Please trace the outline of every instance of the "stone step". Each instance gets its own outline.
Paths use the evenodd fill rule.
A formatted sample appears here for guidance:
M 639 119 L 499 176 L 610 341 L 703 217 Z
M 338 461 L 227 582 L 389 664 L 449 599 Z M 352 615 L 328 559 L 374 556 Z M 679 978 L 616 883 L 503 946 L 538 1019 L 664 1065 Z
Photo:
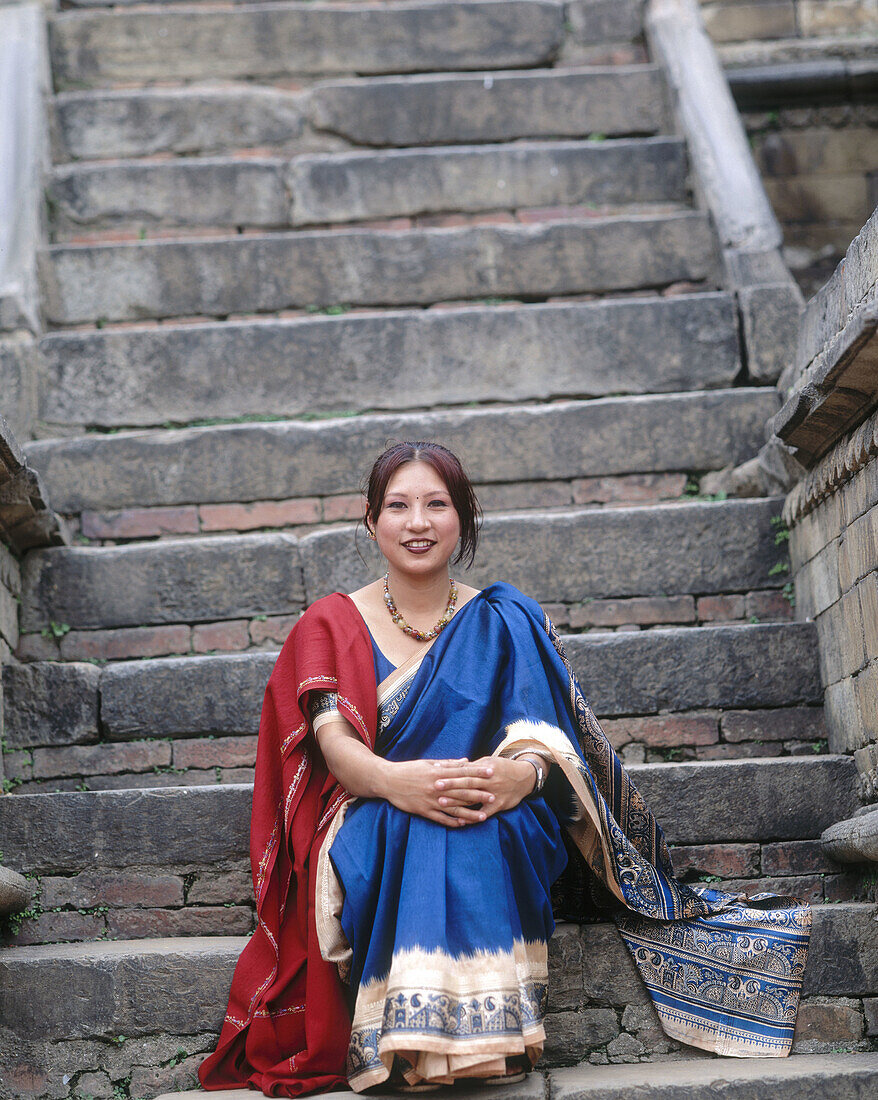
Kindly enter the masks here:
M 154 154 L 207 155 L 238 149 L 274 149 L 290 154 L 308 152 L 344 140 L 354 145 L 379 146 L 452 145 L 534 139 L 657 134 L 669 125 L 661 69 L 651 65 L 637 65 L 450 74 L 422 74 L 319 82 L 304 93 L 250 84 L 212 83 L 192 86 L 62 92 L 53 101 L 58 133 L 57 160 L 141 157 Z
M 355 590 L 381 572 L 377 549 L 366 547 L 362 558 L 354 552 L 354 529 L 344 525 L 299 538 L 283 534 L 198 537 L 111 548 L 68 547 L 33 551 L 24 563 L 20 630 L 24 633 L 39 632 L 54 622 L 78 629 L 221 620 L 264 614 L 289 614 L 327 592 Z M 650 595 L 723 593 L 782 585 L 781 575 L 768 573 L 782 556 L 774 543 L 773 517 L 779 513 L 781 498 L 666 504 L 638 507 L 570 509 L 560 513 L 493 514 L 484 521 L 478 564 L 464 577 L 479 588 L 501 576 L 543 602 L 574 603 L 585 599 Z
M 478 225 L 455 228 L 411 230 L 346 229 L 175 241 L 145 241 L 113 245 L 54 246 L 42 255 L 43 285 L 47 318 L 58 324 L 196 315 L 221 316 L 243 312 L 272 312 L 299 307 L 425 305 L 449 300 L 523 296 L 529 298 L 659 287 L 681 280 L 707 280 L 716 270 L 716 245 L 708 219 L 701 213 L 687 212 L 661 216 L 641 215 L 550 222 L 534 225 Z
M 799 1055 L 789 1060 L 767 1059 L 725 1060 L 719 1069 L 714 1059 L 683 1057 L 670 1063 L 657 1065 L 645 1056 L 646 1066 L 584 1062 L 581 1066 L 550 1071 L 545 1081 L 539 1071 L 517 1086 L 505 1086 L 502 1095 L 510 1100 L 542 1100 L 547 1093 L 562 1100 L 655 1100 L 715 1100 L 719 1089 L 724 1100 L 751 1100 L 770 1096 L 774 1100 L 867 1100 L 878 1087 L 878 1054 L 871 1053 Z M 163 1093 L 156 1100 L 203 1100 L 205 1093 L 199 1089 L 189 1090 L 177 1082 L 175 1091 Z M 619 1063 L 640 1062 L 639 1049 L 645 1045 L 634 1034 L 631 1040 L 613 1050 L 630 1048 L 636 1055 L 608 1056 L 606 1061 Z M 214 1100 L 247 1100 L 249 1089 L 213 1091 Z M 458 1085 L 454 1092 L 464 1100 L 485 1096 L 481 1086 L 467 1088 Z M 326 1100 L 344 1100 L 346 1092 L 325 1093 Z M 545 1057 L 539 1068 L 552 1064 Z M 201 1057 L 192 1061 L 193 1071 Z M 571 1043 L 569 1049 L 574 1052 L 576 1044 Z
M 510 140 L 532 137 L 579 137 L 594 133 L 606 135 L 651 134 L 670 125 L 665 86 L 660 68 L 650 65 L 589 67 L 516 73 L 434 74 L 325 82 L 314 86 L 309 97 L 309 116 L 315 129 L 336 134 L 358 145 L 403 146 Z
M 807 715 L 822 702 L 813 623 L 767 623 L 730 626 L 667 628 L 635 632 L 564 635 L 565 649 L 596 714 L 608 722 L 607 733 L 621 745 L 625 739 L 610 728 L 629 728 L 640 716 L 722 709 L 725 713 L 722 726 L 735 725 L 734 732 L 723 731 L 727 740 L 782 740 L 797 736 L 773 725 L 785 717 L 793 723 L 800 709 Z M 38 662 L 4 668 L 5 734 L 9 751 L 66 746 L 74 747 L 151 738 L 245 737 L 256 733 L 264 689 L 276 658 L 276 651 L 157 659 L 106 664 Z M 665 743 L 678 744 L 686 740 L 670 736 Z
M 732 386 L 741 366 L 734 299 L 725 293 L 578 302 L 365 313 L 343 316 L 158 326 L 50 334 L 41 343 L 47 377 L 39 416 L 45 424 L 110 428 L 152 426 L 211 418 L 230 421 L 270 416 L 305 416 L 460 405 L 470 402 L 523 401 L 712 389 Z M 130 273 L 136 287 L 137 257 L 131 256 Z M 441 428 L 450 432 L 449 420 L 458 412 L 446 416 Z M 311 467 L 308 477 L 319 477 L 319 470 Z
M 477 488 L 501 484 L 607 477 L 626 474 L 707 471 L 737 464 L 756 452 L 764 438 L 764 423 L 777 411 L 779 400 L 774 388 L 760 387 L 677 394 L 606 398 L 583 401 L 391 415 L 370 415 L 310 422 L 284 421 L 143 432 L 125 432 L 40 441 L 24 445 L 30 464 L 39 471 L 55 509 L 68 514 L 94 510 L 322 497 L 358 493 L 361 479 L 375 457 L 375 439 L 440 439 L 461 456 Z
M 232 971 L 246 940 L 245 936 L 139 940 L 15 947 L 0 952 L 0 1004 L 6 1037 L 4 1060 L 14 1052 L 27 1057 L 29 1041 L 103 1039 L 104 1052 L 113 1048 L 106 1040 L 123 1035 L 127 1041 L 163 1033 L 192 1036 L 218 1032 L 224 1016 Z M 555 1046 L 561 1026 L 576 1023 L 563 1015 L 602 1008 L 647 1008 L 648 996 L 615 928 L 609 924 L 561 925 L 554 934 L 550 950 L 549 1021 Z M 878 956 L 871 905 L 853 903 L 815 908 L 812 941 L 804 978 L 804 998 L 861 997 L 877 993 Z M 611 1013 L 613 1028 L 599 1043 L 582 1042 L 582 1047 L 601 1047 L 621 1032 L 615 1013 Z M 747 1100 L 763 1093 L 746 1092 Z M 75 1062 L 64 1070 L 75 1072 Z
M 54 169 L 49 187 L 55 233 L 68 235 L 86 228 L 197 226 L 276 228 L 354 222 L 399 216 L 585 205 L 621 207 L 627 204 L 682 204 L 687 200 L 685 143 L 676 137 L 577 142 L 529 142 L 501 145 L 455 146 L 424 149 L 301 155 L 288 161 L 277 158 L 205 158 L 150 162 L 130 161 L 67 165 Z
M 6 863 L 18 872 L 42 875 L 101 874 L 114 868 L 157 867 L 170 874 L 189 874 L 200 868 L 225 868 L 248 857 L 251 784 L 217 784 L 41 794 L 21 794 L 0 799 L 0 815 Z M 812 840 L 839 818 L 851 815 L 858 807 L 855 764 L 850 756 L 821 756 L 630 765 L 628 771 L 662 826 L 669 844 L 696 845 Z
M 543 0 L 491 0 L 451 4 L 436 0 L 416 0 L 410 3 L 376 4 L 284 3 L 248 4 L 224 9 L 155 5 L 154 10 L 67 12 L 55 15 L 50 22 L 50 47 L 54 79 L 59 88 L 86 88 L 121 83 L 243 78 L 265 80 L 351 73 L 370 74 L 545 66 L 555 59 L 564 35 L 564 5 Z

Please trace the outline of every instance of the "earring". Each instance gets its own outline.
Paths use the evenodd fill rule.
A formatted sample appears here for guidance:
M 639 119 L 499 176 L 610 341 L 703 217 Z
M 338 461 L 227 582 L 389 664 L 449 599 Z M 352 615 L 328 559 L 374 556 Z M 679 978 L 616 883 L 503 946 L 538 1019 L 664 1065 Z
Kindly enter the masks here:
M 367 537 L 372 541 L 377 541 L 377 537 L 375 533 L 370 528 L 367 532 Z

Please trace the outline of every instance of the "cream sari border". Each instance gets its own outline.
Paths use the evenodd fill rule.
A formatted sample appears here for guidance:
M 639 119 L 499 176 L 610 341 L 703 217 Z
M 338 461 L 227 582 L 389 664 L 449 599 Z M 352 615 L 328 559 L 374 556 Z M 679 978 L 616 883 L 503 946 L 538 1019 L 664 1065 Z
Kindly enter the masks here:
M 349 797 L 337 810 L 321 846 L 318 858 L 315 887 L 315 919 L 319 949 L 323 960 L 337 964 L 340 978 L 345 982 L 349 979 L 352 956 L 352 950 L 344 933 L 341 922 L 344 900 L 344 890 L 329 856 L 331 846 L 344 821 L 347 809 L 357 799 Z
M 614 867 L 615 857 L 602 827 L 597 804 L 591 792 L 583 781 L 579 771 L 580 759 L 564 731 L 543 721 L 519 718 L 507 727 L 505 736 L 492 755 L 508 756 L 515 752 L 530 751 L 557 765 L 569 783 L 576 801 L 576 814 L 567 829 L 589 866 Z M 606 885 L 623 904 L 625 900 L 615 876 L 607 876 Z

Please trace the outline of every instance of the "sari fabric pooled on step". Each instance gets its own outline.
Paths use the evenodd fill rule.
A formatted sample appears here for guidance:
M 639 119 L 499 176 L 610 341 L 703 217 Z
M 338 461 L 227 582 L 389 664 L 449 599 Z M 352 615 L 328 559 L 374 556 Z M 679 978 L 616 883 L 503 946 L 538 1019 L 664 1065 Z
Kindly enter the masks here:
M 542 1050 L 547 993 L 547 945 L 553 930 L 552 891 L 570 856 L 583 888 L 569 917 L 587 920 L 584 898 L 598 898 L 617 925 L 650 994 L 663 1027 L 669 1037 L 719 1054 L 783 1057 L 791 1046 L 810 928 L 810 909 L 793 899 L 762 896 L 751 900 L 675 881 L 663 832 L 616 756 L 576 681 L 554 628 L 537 604 L 506 583 L 490 585 L 467 603 L 426 651 L 399 668 L 379 685 L 374 725 L 359 731 L 376 752 L 392 760 L 487 756 L 529 749 L 553 763 L 543 794 L 475 825 L 451 829 L 405 813 L 381 799 L 349 799 L 338 789 L 328 791 L 321 822 L 331 817 L 310 853 L 314 929 L 322 966 L 332 966 L 349 985 L 354 1017 L 346 1023 L 344 1060 L 324 1067 L 359 1091 L 387 1080 L 396 1059 L 410 1084 L 503 1073 L 508 1057 L 533 1063 Z M 374 669 L 368 632 L 350 599 L 337 595 L 328 598 L 339 613 L 347 599 L 351 637 L 365 635 L 374 696 Z M 275 1095 L 296 1095 L 296 1081 L 279 1081 Z M 341 690 L 337 707 L 351 720 Z

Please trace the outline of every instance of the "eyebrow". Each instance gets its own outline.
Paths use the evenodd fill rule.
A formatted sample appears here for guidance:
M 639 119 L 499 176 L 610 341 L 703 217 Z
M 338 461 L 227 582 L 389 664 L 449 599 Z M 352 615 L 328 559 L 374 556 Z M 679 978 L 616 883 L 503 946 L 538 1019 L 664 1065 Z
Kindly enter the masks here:
M 435 490 L 428 490 L 427 492 L 420 494 L 429 497 L 445 496 L 450 498 L 450 494 L 447 489 L 437 489 Z M 385 499 L 392 497 L 398 497 L 408 499 L 409 494 L 399 491 L 393 491 L 386 493 Z

